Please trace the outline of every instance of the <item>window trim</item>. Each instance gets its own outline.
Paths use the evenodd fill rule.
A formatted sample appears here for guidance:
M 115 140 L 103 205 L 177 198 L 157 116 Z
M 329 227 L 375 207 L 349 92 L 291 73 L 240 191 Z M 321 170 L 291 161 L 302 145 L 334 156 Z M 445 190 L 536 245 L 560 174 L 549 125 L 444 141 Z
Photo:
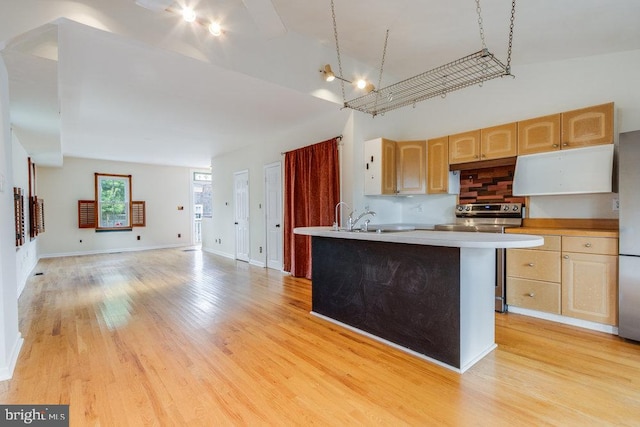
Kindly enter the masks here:
M 132 176 L 130 175 L 95 173 L 95 216 L 96 222 L 95 227 L 96 231 L 131 231 L 133 227 L 132 224 Z M 122 226 L 112 227 L 107 227 L 101 226 L 101 202 L 100 197 L 101 193 L 99 184 L 101 180 L 106 178 L 107 179 L 119 179 L 126 180 L 128 184 L 124 184 L 128 187 L 128 201 L 126 201 L 128 209 L 127 210 L 127 224 Z

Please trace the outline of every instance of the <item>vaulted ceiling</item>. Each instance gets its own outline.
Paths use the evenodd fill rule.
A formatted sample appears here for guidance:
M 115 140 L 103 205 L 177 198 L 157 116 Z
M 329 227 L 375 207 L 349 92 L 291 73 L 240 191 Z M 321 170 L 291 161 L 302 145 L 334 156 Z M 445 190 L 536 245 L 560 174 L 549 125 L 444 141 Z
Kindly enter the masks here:
M 343 124 L 349 112 L 340 109 L 343 99 L 338 82 L 324 83 L 318 70 L 327 62 L 338 72 L 330 0 L 316 1 L 284 0 L 202 0 L 188 4 L 204 17 L 221 21 L 225 34 L 212 37 L 202 25 L 184 23 L 178 15 L 162 10 L 171 0 L 138 0 L 142 7 L 133 0 L 2 0 L 0 19 L 0 49 L 9 74 L 10 112 L 13 129 L 22 144 L 38 164 L 61 165 L 63 156 L 70 156 L 198 167 L 207 167 L 212 156 L 254 144 L 268 135 L 272 138 L 289 130 L 324 118 Z M 378 83 L 386 29 L 389 35 L 382 78 L 382 87 L 480 50 L 481 44 L 476 2 L 469 0 L 396 0 L 334 0 L 343 75 L 350 80 L 360 75 Z M 541 0 L 516 3 L 512 69 L 534 63 L 548 63 L 578 57 L 640 49 L 640 3 L 636 0 L 589 0 L 573 1 Z M 511 2 L 484 0 L 479 3 L 487 48 L 502 60 L 506 60 Z M 358 91 L 347 84 L 346 99 L 358 96 Z

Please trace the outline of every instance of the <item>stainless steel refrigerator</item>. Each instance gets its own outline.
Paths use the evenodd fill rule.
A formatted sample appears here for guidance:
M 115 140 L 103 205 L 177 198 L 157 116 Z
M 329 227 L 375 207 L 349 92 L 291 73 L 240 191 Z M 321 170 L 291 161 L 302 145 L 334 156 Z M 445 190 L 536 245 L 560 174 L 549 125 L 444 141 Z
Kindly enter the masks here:
M 640 341 L 640 130 L 620 134 L 618 151 L 619 219 L 620 228 L 619 251 L 619 336 Z

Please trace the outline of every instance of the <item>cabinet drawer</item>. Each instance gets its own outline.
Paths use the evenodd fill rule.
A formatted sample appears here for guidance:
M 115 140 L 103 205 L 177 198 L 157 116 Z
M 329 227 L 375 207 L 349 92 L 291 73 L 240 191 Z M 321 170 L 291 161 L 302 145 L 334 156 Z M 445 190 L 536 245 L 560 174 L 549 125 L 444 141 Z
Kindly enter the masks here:
M 560 253 L 556 251 L 543 251 L 527 249 L 511 249 L 507 251 L 507 275 L 514 277 L 552 282 L 560 282 L 561 278 L 561 262 Z
M 529 309 L 542 311 L 556 314 L 560 314 L 561 310 L 561 289 L 558 283 L 545 282 L 509 277 L 507 280 L 507 304 Z
M 594 254 L 614 255 L 618 255 L 618 239 L 614 238 L 595 237 L 577 236 L 562 236 L 562 252 L 574 252 Z

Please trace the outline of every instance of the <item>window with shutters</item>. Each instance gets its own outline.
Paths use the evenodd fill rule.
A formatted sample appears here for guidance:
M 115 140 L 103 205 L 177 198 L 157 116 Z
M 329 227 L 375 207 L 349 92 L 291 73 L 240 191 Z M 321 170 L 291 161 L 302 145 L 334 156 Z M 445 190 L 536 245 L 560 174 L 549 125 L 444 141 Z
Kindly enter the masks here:
M 96 217 L 96 205 L 95 200 L 78 200 L 78 224 L 79 228 L 90 228 L 95 229 L 97 228 Z M 132 201 L 132 227 L 146 227 L 146 214 L 145 209 L 146 205 L 144 201 Z M 44 230 L 44 221 L 42 224 Z

